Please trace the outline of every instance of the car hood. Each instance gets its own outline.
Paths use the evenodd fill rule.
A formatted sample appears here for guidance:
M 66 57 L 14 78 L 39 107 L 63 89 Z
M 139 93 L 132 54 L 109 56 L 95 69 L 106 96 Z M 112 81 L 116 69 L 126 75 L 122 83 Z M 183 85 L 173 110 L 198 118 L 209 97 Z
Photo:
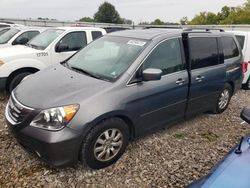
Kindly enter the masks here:
M 0 60 L 1 60 L 7 63 L 8 62 L 15 59 L 20 58 L 28 58 L 35 55 L 40 52 L 42 51 L 22 45 L 15 45 L 13 46 L 9 46 L 1 48 L 0 49 Z
M 24 105 L 32 108 L 39 109 L 45 109 L 65 105 L 74 104 L 78 104 L 82 101 L 91 99 L 95 95 L 99 94 L 102 92 L 112 84 L 111 82 L 100 80 L 74 71 L 67 68 L 60 64 L 54 66 L 43 70 L 29 77 L 20 83 L 18 87 L 13 91 L 13 93 L 18 101 Z
M 0 48 L 1 48 L 12 46 L 10 44 L 6 43 L 4 44 L 0 44 Z

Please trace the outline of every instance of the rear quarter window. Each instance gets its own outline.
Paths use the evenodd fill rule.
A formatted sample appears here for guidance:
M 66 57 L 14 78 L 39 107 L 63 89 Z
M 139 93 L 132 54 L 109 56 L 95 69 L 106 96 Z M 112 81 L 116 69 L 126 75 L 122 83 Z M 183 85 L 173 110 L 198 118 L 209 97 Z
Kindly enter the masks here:
M 239 50 L 233 37 L 227 36 L 223 36 L 222 38 L 221 36 L 222 42 L 222 44 L 224 55 L 225 60 L 228 59 L 236 57 L 238 57 L 240 53 L 239 54 Z
M 245 40 L 245 36 L 241 35 L 236 35 L 236 37 L 241 47 L 242 50 L 244 48 Z
M 91 32 L 93 40 L 95 40 L 103 36 L 102 33 L 103 32 L 97 31 L 93 31 Z
M 189 39 L 190 43 L 191 67 L 191 69 L 195 69 L 207 67 L 217 65 L 220 63 L 219 58 L 218 46 L 217 39 L 216 37 L 195 37 Z

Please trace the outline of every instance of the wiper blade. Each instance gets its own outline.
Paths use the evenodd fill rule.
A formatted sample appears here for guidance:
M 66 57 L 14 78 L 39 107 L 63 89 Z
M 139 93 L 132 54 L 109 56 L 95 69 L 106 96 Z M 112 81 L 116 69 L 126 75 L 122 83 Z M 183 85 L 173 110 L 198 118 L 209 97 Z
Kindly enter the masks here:
M 38 49 L 40 48 L 36 45 L 31 44 L 27 43 L 26 46 L 36 49 Z
M 98 79 L 105 80 L 105 79 L 99 76 L 89 72 L 77 67 L 72 67 L 70 66 L 71 69 L 75 70 L 84 74 L 92 77 Z

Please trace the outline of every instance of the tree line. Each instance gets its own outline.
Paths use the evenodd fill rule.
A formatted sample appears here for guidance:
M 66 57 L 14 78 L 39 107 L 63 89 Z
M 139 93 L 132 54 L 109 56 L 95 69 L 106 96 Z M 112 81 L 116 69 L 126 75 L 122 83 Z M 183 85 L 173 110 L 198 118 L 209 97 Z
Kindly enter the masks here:
M 155 19 L 154 21 L 150 22 L 142 22 L 138 24 L 141 25 L 180 25 L 178 24 L 185 25 L 206 25 L 229 24 L 250 24 L 250 0 L 248 0 L 241 6 L 234 7 L 224 6 L 221 10 L 221 11 L 217 13 L 209 12 L 204 11 L 194 16 L 194 18 L 190 20 L 186 17 L 182 18 L 179 23 L 165 22 L 159 19 Z M 132 20 L 121 18 L 118 12 L 115 8 L 115 6 L 107 2 L 105 2 L 99 6 L 98 11 L 94 14 L 93 18 L 91 17 L 83 17 L 78 21 L 87 22 L 111 23 L 120 24 L 132 24 L 133 22 Z

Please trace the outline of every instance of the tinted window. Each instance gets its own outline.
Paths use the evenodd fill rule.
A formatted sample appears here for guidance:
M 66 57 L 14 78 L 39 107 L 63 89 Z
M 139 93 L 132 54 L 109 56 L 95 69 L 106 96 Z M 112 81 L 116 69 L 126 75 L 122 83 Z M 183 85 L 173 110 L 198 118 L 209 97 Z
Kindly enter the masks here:
M 222 42 L 224 54 L 224 58 L 227 59 L 228 59 L 239 56 L 239 51 L 235 42 L 233 38 L 231 37 L 222 37 Z
M 183 65 L 182 60 L 181 49 L 179 39 L 171 39 L 164 42 L 163 42 L 157 46 L 145 61 L 143 65 L 143 70 L 147 69 L 148 68 L 152 68 L 161 69 L 164 75 L 182 70 L 183 70 Z
M 59 42 L 58 45 L 61 44 L 67 45 L 68 47 L 69 48 L 65 51 L 75 51 L 79 50 L 83 47 L 86 46 L 87 43 L 86 34 L 84 31 L 79 31 L 81 32 L 72 32 L 63 37 Z
M 215 38 L 210 37 L 204 38 L 199 37 L 197 38 L 190 38 L 190 45 L 191 63 L 191 67 L 192 69 L 196 69 L 206 67 L 215 65 L 219 64 L 219 57 L 218 50 L 217 39 Z
M 101 37 L 102 36 L 102 32 L 98 31 L 93 31 L 91 32 L 93 40 L 97 40 L 96 39 Z
M 21 41 L 27 40 L 27 41 L 26 43 L 40 33 L 38 32 L 40 31 L 28 31 L 23 33 L 14 40 L 16 41 L 13 41 L 13 45 L 18 44 L 23 44 L 23 42 Z
M 244 47 L 245 40 L 245 36 L 237 35 L 236 36 L 236 37 L 241 47 L 242 50 Z

